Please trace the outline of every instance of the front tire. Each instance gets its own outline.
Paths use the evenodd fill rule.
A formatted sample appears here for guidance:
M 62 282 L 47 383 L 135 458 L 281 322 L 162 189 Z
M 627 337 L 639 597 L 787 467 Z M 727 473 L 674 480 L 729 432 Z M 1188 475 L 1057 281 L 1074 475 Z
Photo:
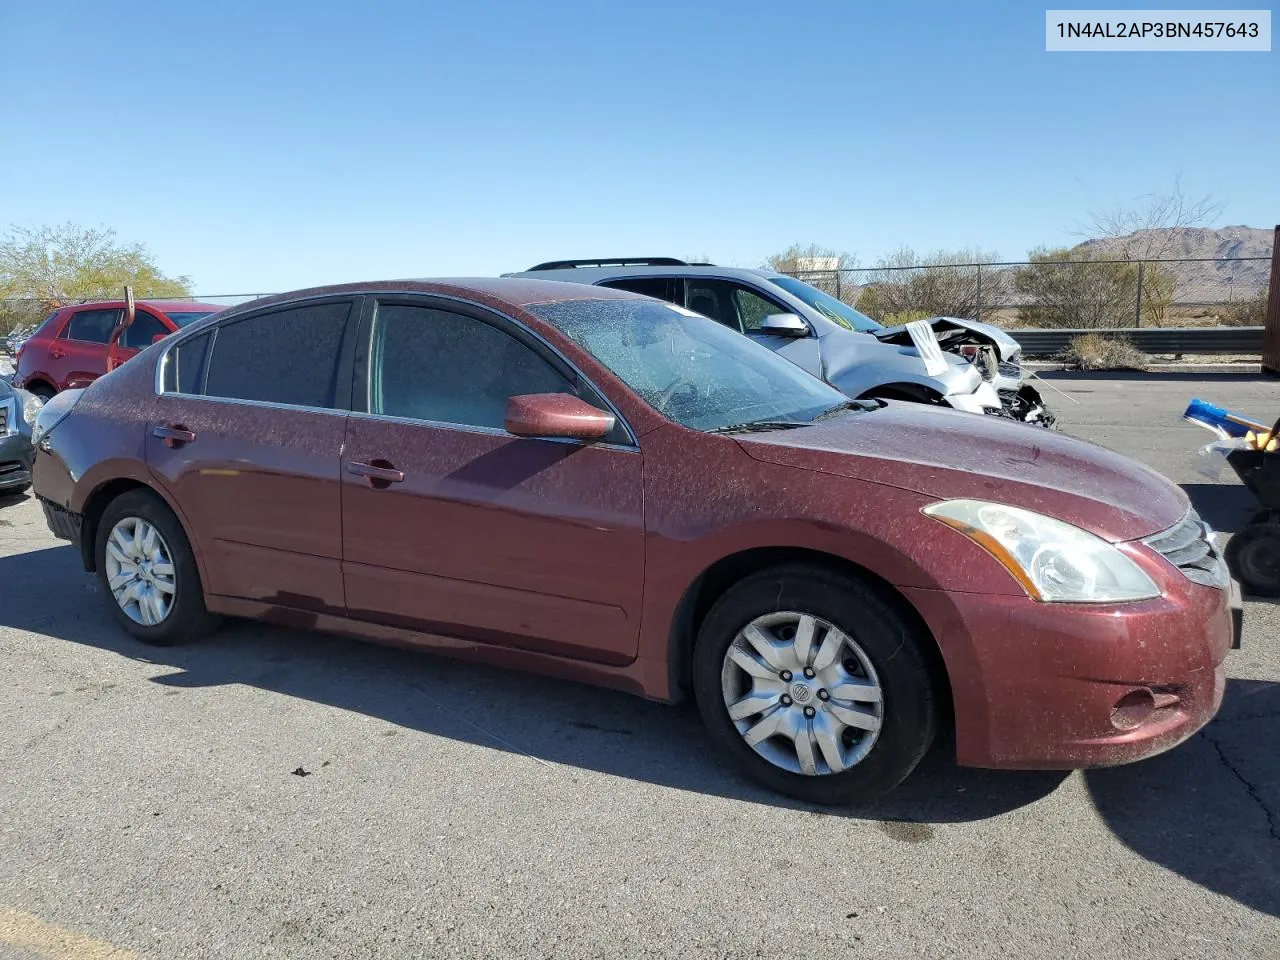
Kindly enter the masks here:
M 190 641 L 210 631 L 218 621 L 205 610 L 201 580 L 190 543 L 177 517 L 159 497 L 147 490 L 133 490 L 118 497 L 105 508 L 96 532 L 95 557 L 100 586 L 116 620 L 136 639 L 152 645 L 168 646 Z
M 908 776 L 929 749 L 938 725 L 938 696 L 925 653 L 926 639 L 887 602 L 878 589 L 855 577 L 808 565 L 788 565 L 749 576 L 725 593 L 712 608 L 699 631 L 694 653 L 694 683 L 699 709 L 714 740 L 750 775 L 775 791 L 817 805 L 865 802 L 894 788 Z

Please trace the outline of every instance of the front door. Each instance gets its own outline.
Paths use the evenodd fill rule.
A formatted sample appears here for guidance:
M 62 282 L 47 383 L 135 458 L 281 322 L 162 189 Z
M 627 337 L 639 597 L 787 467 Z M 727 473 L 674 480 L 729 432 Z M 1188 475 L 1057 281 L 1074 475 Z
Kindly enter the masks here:
M 778 336 L 764 332 L 762 325 L 764 318 L 772 314 L 791 313 L 792 309 L 767 296 L 760 291 L 735 281 L 716 279 L 688 278 L 686 293 L 686 307 L 738 330 L 819 378 L 824 376 L 820 346 L 816 336 L 798 337 Z
M 161 392 L 145 437 L 148 465 L 182 510 L 190 533 L 205 562 L 208 593 L 342 615 L 340 465 L 351 382 L 351 348 L 355 329 L 347 330 L 352 301 L 345 299 L 240 316 L 174 346 L 163 360 Z
M 370 306 L 361 337 L 368 357 L 359 367 L 343 457 L 342 493 L 344 577 L 348 609 L 352 617 L 433 633 L 611 663 L 628 663 L 636 655 L 644 563 L 641 456 L 622 424 L 606 443 L 512 437 L 502 427 L 509 396 L 566 391 L 603 407 L 599 394 L 519 325 L 477 308 L 389 299 Z

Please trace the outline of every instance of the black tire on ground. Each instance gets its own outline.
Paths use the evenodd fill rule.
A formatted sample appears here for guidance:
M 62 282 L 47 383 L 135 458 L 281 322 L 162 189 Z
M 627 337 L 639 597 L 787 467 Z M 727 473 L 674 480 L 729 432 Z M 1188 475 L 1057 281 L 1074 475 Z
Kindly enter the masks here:
M 136 489 L 123 494 L 108 504 L 99 522 L 94 546 L 98 580 L 105 601 L 121 626 L 139 641 L 158 646 L 170 646 L 194 640 L 216 628 L 219 618 L 206 611 L 198 568 L 188 539 L 178 519 L 164 502 L 152 491 Z M 105 560 L 107 540 L 117 523 L 128 517 L 138 517 L 157 528 L 169 549 L 175 569 L 175 599 L 167 616 L 159 624 L 145 625 L 132 620 L 115 600 L 108 583 Z
M 36 384 L 25 389 L 34 395 L 40 398 L 42 402 L 47 402 L 57 393 L 54 389 L 45 384 Z
M 1236 534 L 1228 541 L 1225 551 L 1225 557 L 1229 568 L 1234 576 L 1248 592 L 1258 596 L 1273 597 L 1280 596 L 1280 524 L 1272 522 L 1255 522 Z
M 847 804 L 867 801 L 900 785 L 928 751 L 938 726 L 940 697 L 923 649 L 930 641 L 896 612 L 876 587 L 856 577 L 805 564 L 791 564 L 748 576 L 725 593 L 714 605 L 701 626 L 694 650 L 694 686 L 699 709 L 714 741 L 750 775 L 777 792 L 814 804 Z M 838 626 L 861 646 L 877 672 L 883 692 L 884 721 L 878 738 L 862 762 L 841 773 L 807 776 L 774 766 L 747 744 L 729 717 L 720 685 L 725 653 L 742 628 L 758 617 L 778 610 L 811 614 Z

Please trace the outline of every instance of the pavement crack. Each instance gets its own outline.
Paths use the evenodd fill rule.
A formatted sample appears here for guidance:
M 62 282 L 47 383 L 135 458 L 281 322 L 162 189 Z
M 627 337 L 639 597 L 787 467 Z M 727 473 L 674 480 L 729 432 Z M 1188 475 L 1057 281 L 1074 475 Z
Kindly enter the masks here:
M 1273 840 L 1280 841 L 1280 818 L 1270 807 L 1255 785 L 1237 769 L 1228 758 L 1219 742 L 1202 730 L 1199 734 L 1212 745 L 1221 763 L 1243 786 L 1267 818 L 1270 836 Z

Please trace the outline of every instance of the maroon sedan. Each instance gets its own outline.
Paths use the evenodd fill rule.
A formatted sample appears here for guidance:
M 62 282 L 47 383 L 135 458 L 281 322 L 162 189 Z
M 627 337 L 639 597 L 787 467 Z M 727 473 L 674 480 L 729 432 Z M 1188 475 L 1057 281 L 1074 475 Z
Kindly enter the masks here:
M 1096 446 L 1001 420 L 911 404 L 850 400 L 753 341 L 676 306 L 619 291 L 546 281 L 512 279 L 365 284 L 317 289 L 247 304 L 196 323 L 80 392 L 55 397 L 36 422 L 35 487 L 53 532 L 76 544 L 119 623 L 141 641 L 172 645 L 206 632 L 220 613 L 342 633 L 615 687 L 667 702 L 694 695 L 715 741 L 752 774 L 777 790 L 817 803 L 861 800 L 893 787 L 911 772 L 940 728 L 954 727 L 959 762 L 984 767 L 1064 768 L 1131 761 L 1175 746 L 1213 717 L 1224 691 L 1224 660 L 1236 634 L 1231 582 L 1207 532 L 1179 488 L 1152 471 Z

